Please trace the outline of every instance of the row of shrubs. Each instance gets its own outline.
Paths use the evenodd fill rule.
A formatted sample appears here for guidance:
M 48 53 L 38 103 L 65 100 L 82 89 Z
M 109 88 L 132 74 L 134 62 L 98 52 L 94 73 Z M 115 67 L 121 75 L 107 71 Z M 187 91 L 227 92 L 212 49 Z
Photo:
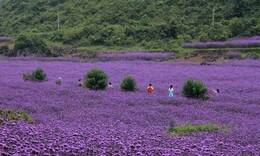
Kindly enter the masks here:
M 88 88 L 98 90 L 102 90 L 106 88 L 107 86 L 107 80 L 108 78 L 105 72 L 101 70 L 97 69 L 93 69 L 86 74 L 84 78 L 84 86 Z M 184 84 L 182 91 L 183 95 L 189 98 L 195 98 L 208 99 L 208 97 L 206 95 L 208 91 L 208 90 L 205 84 L 201 81 L 197 80 L 189 79 Z M 121 83 L 120 88 L 125 91 L 134 91 L 137 89 L 137 85 L 136 81 L 133 77 L 129 75 L 124 78 Z
M 88 88 L 94 90 L 102 90 L 106 89 L 106 88 L 108 84 L 108 78 L 107 74 L 103 71 L 98 69 L 92 69 L 86 74 L 84 78 L 84 82 L 83 85 Z M 136 87 L 137 85 L 136 80 L 131 76 L 126 76 L 122 81 L 120 86 L 122 90 L 127 91 L 134 91 L 138 88 Z
M 49 57 L 57 57 L 66 55 L 70 55 L 78 57 L 81 59 L 92 59 L 97 57 L 97 55 L 96 51 L 90 51 L 87 49 L 78 49 L 72 46 L 66 45 L 60 45 L 56 44 L 50 45 L 48 46 L 46 41 L 43 39 L 35 35 L 28 33 L 30 34 L 21 34 L 16 37 L 13 48 L 9 45 L 8 44 L 0 45 L 0 55 L 9 56 L 7 57 L 27 56 Z
M 48 46 L 46 41 L 43 39 L 33 34 L 27 33 L 29 34 L 19 34 L 15 39 L 13 48 L 10 48 L 8 44 L 0 46 L 0 54 L 3 55 L 11 57 L 24 56 L 30 56 L 49 57 L 56 57 L 64 55 L 66 53 L 75 53 L 75 49 L 70 47 L 63 47 L 56 45 Z
M 22 56 L 55 56 L 55 53 L 52 53 L 51 49 L 48 46 L 45 40 L 42 39 L 34 35 L 28 34 L 21 34 L 17 36 L 14 43 L 14 47 L 13 48 L 9 48 L 8 44 L 0 46 L 0 54 L 3 55 L 11 57 Z
M 91 69 L 84 77 L 84 79 L 83 86 L 92 90 L 103 90 L 107 88 L 108 84 L 108 78 L 107 74 L 103 71 L 99 69 Z M 207 87 L 204 85 L 202 81 L 197 80 L 189 79 L 184 84 L 182 91 L 183 95 L 189 98 L 198 98 L 205 99 L 209 98 L 206 95 L 208 91 Z M 45 81 L 47 80 L 47 76 L 45 72 L 40 68 L 38 68 L 31 73 L 27 73 L 23 74 L 23 79 L 25 80 L 38 81 Z M 124 91 L 134 91 L 137 89 L 137 85 L 136 81 L 131 75 L 124 77 L 121 83 L 120 88 Z

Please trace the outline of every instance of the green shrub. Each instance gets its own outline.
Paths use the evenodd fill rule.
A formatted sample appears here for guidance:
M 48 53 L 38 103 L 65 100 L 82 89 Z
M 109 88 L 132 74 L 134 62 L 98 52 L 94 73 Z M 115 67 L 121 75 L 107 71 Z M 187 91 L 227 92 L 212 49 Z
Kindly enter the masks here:
M 93 51 L 86 51 L 88 52 L 83 52 L 79 53 L 79 58 L 82 59 L 92 59 L 97 58 L 97 52 Z
M 96 51 L 84 50 L 83 48 L 81 49 L 77 49 L 81 52 L 78 53 L 78 57 L 81 59 L 92 59 L 97 58 L 98 54 Z
M 260 58 L 260 56 L 256 53 L 248 53 L 246 56 L 247 59 L 251 59 L 256 60 Z
M 23 79 L 25 80 L 38 81 L 42 81 L 47 80 L 47 76 L 45 72 L 42 70 L 44 69 L 38 68 L 31 73 L 24 73 L 23 75 Z
M 122 80 L 121 85 L 122 86 L 120 86 L 122 90 L 127 91 L 135 91 L 136 89 L 136 85 L 137 87 L 136 81 L 133 77 L 129 76 L 127 76 Z
M 34 80 L 37 80 L 42 81 L 47 79 L 47 75 L 44 73 L 43 69 L 39 68 L 38 68 L 32 72 L 32 76 Z
M 204 124 L 196 125 L 190 124 L 186 124 L 184 125 L 172 127 L 168 130 L 172 133 L 177 134 L 189 134 L 199 132 L 214 132 L 219 130 L 220 129 L 218 125 L 214 124 Z
M 16 52 L 16 56 L 22 55 L 25 56 L 31 55 L 36 56 L 50 56 L 51 54 L 45 41 L 38 37 L 34 35 L 30 35 L 20 34 L 16 39 L 15 41 L 14 50 Z
M 78 45 L 79 43 L 79 42 L 84 34 L 82 34 L 83 28 L 81 27 L 77 27 L 77 28 L 61 29 L 57 31 L 54 32 L 50 38 L 52 41 L 56 42 L 60 42 L 64 44 L 74 45 Z
M 65 51 L 69 51 L 69 50 L 64 48 L 61 46 L 60 46 L 53 45 L 49 47 L 50 52 L 52 56 L 53 57 L 57 57 L 62 56 L 67 52 Z
M 208 91 L 206 86 L 204 85 L 202 81 L 190 79 L 186 81 L 183 87 L 182 91 L 183 95 L 189 98 L 199 98 L 206 99 L 207 97 L 206 98 L 207 91 Z
M 97 90 L 102 90 L 106 89 L 107 85 L 108 78 L 107 74 L 103 71 L 98 69 L 93 69 L 91 70 L 85 75 L 84 80 L 84 86 L 90 89 Z
M 9 51 L 9 47 L 6 45 L 2 45 L 4 46 L 0 46 L 0 54 L 7 54 Z
M 3 119 L 8 121 L 13 120 L 22 120 L 26 121 L 30 123 L 33 123 L 33 119 L 30 115 L 25 112 L 17 111 L 10 110 L 6 110 L 0 109 L 0 118 L 4 118 Z

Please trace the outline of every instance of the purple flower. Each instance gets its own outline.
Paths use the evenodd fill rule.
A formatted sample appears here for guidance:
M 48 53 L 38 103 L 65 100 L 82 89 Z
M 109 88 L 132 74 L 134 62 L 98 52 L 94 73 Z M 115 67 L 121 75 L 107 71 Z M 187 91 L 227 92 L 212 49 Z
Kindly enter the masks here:
M 107 155 L 111 154 L 124 155 L 232 155 L 250 154 L 259 156 L 260 124 L 260 62 L 251 60 L 235 61 L 203 67 L 197 64 L 144 61 L 122 61 L 86 63 L 59 61 L 11 60 L 0 60 L 0 108 L 4 108 L 25 111 L 33 117 L 35 123 L 31 124 L 21 121 L 8 122 L 0 125 L 0 153 L 12 155 L 16 153 L 26 155 L 35 154 L 39 155 L 50 154 L 62 155 L 66 154 L 75 155 Z M 93 68 L 103 69 L 108 75 L 114 87 L 103 91 L 93 91 L 76 86 L 78 79 L 83 77 L 86 71 Z M 220 89 L 221 93 L 213 96 L 207 101 L 188 99 L 181 95 L 182 86 L 187 78 L 201 79 L 210 89 Z M 179 125 L 188 123 L 199 124 L 215 123 L 224 126 L 223 130 L 213 133 L 196 133 L 186 136 L 178 136 L 170 134 L 167 130 L 173 120 Z M 32 70 L 40 66 L 48 75 L 48 81 L 42 83 L 26 82 L 22 80 L 21 74 Z M 120 80 L 129 73 L 138 81 L 138 91 L 131 93 L 120 91 Z M 176 87 L 176 97 L 169 99 L 167 90 L 171 83 Z M 157 90 L 151 95 L 146 95 L 145 88 L 151 82 Z M 64 79 L 63 86 L 58 86 L 53 83 L 59 75 Z
M 184 43 L 183 46 L 187 48 L 224 48 L 241 47 L 259 47 L 260 45 L 260 36 L 254 36 L 252 37 L 248 37 L 236 38 L 225 41 L 216 41 L 198 42 L 194 42 Z

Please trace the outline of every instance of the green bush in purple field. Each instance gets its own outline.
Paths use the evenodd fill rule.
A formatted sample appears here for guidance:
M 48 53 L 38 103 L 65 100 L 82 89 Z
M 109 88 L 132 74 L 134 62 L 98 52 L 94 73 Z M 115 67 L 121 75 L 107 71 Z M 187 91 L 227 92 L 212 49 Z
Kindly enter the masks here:
M 90 89 L 95 90 L 102 90 L 106 89 L 108 81 L 108 77 L 106 73 L 103 71 L 99 69 L 93 69 L 89 71 L 88 71 L 84 78 L 84 86 Z
M 0 118 L 3 118 L 3 120 L 9 120 L 7 121 L 18 120 L 22 120 L 26 121 L 30 123 L 33 123 L 33 119 L 28 113 L 21 111 L 17 111 L 2 109 L 0 109 Z
M 39 68 L 36 69 L 30 73 L 25 73 L 23 74 L 23 78 L 24 80 L 37 81 L 43 81 L 47 80 L 47 75 L 44 71 L 43 69 Z
M 132 76 L 128 75 L 129 76 L 125 76 L 121 82 L 121 85 L 120 86 L 123 91 L 135 91 L 137 89 L 137 85 L 136 81 Z
M 208 91 L 207 87 L 205 85 L 202 81 L 192 79 L 188 79 L 190 80 L 187 80 L 184 84 L 182 91 L 183 95 L 189 98 L 195 98 L 208 99 L 207 95 L 206 95 Z
M 215 124 L 196 124 L 198 125 L 190 124 L 186 124 L 184 125 L 183 125 L 172 127 L 169 129 L 170 132 L 174 134 L 184 134 L 182 135 L 189 134 L 199 132 L 215 132 L 219 130 L 220 130 L 220 126 L 219 126 Z

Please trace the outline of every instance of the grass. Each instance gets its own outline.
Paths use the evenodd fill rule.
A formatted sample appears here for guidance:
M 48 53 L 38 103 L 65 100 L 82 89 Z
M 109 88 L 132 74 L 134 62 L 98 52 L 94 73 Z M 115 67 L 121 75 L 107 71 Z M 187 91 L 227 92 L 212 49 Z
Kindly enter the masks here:
M 200 124 L 196 125 L 190 124 L 184 124 L 186 125 L 175 126 L 177 127 L 172 127 L 168 130 L 172 133 L 182 135 L 190 134 L 194 133 L 203 132 L 215 132 L 219 130 L 221 128 L 218 125 L 214 124 Z
M 25 112 L 19 111 L 8 110 L 0 109 L 0 117 L 4 119 L 9 121 L 16 120 L 16 121 L 19 120 L 23 120 L 29 123 L 33 123 L 33 119 L 30 115 Z

